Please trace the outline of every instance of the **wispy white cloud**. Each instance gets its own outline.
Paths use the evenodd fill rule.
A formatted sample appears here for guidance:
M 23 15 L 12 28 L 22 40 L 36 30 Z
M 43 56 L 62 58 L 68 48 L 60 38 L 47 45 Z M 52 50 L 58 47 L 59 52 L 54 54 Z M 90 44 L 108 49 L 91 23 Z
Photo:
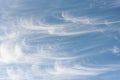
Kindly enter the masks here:
M 62 12 L 62 14 L 61 14 L 63 18 L 64 21 L 69 22 L 80 24 L 89 25 L 109 25 L 113 24 L 120 23 L 120 21 L 109 21 L 105 19 L 104 20 L 100 20 L 103 18 L 99 17 L 89 17 L 87 16 L 75 17 L 66 12 Z M 105 15 L 105 17 L 106 17 L 106 16 Z
M 91 24 L 91 20 L 92 21 L 90 18 L 83 16 L 85 17 L 74 17 L 65 12 L 61 12 L 63 13 L 61 14 L 64 20 L 70 22 L 83 24 Z
M 7 73 L 10 80 L 24 80 L 25 76 L 23 72 L 20 70 L 19 69 L 15 71 L 16 70 L 8 69 L 7 68 Z
M 81 41 L 82 40 L 78 41 L 81 42 L 79 46 L 76 41 L 75 44 L 72 44 L 71 45 L 72 41 L 68 41 L 71 36 L 71 38 L 75 35 L 82 35 L 94 33 L 102 33 L 112 31 L 118 31 L 120 30 L 118 27 L 114 28 L 110 26 L 115 26 L 120 23 L 120 21 L 118 20 L 107 20 L 107 18 L 103 16 L 102 18 L 100 17 L 96 17 L 92 16 L 90 17 L 86 15 L 87 16 L 82 16 L 76 17 L 66 12 L 68 11 L 62 12 L 60 10 L 60 13 L 63 13 L 58 16 L 63 18 L 59 19 L 64 21 L 63 23 L 57 24 L 42 23 L 42 21 L 36 19 L 35 21 L 31 18 L 28 19 L 23 17 L 17 16 L 18 18 L 17 19 L 12 15 L 17 14 L 17 9 L 19 13 L 19 9 L 23 8 L 22 4 L 18 2 L 20 2 L 20 0 L 15 0 L 14 4 L 13 2 L 12 4 L 12 0 L 6 0 L 10 2 L 7 3 L 8 8 L 0 9 L 1 11 L 2 9 L 1 17 L 1 18 L 6 20 L 9 22 L 3 22 L 1 26 L 0 27 L 0 39 L 0 63 L 4 65 L 14 64 L 20 66 L 18 65 L 29 64 L 29 70 L 27 66 L 26 65 L 26 70 L 22 69 L 22 67 L 17 67 L 17 69 L 10 68 L 9 65 L 5 71 L 10 80 L 32 80 L 36 78 L 38 78 L 42 80 L 59 80 L 70 76 L 70 77 L 74 78 L 76 76 L 83 77 L 94 76 L 102 74 L 110 71 L 119 69 L 120 71 L 119 65 L 112 64 L 110 65 L 103 65 L 101 64 L 96 66 L 93 61 L 93 66 L 90 66 L 88 63 L 90 62 L 89 56 L 91 58 L 96 55 L 99 55 L 99 53 L 103 53 L 108 50 L 101 50 L 99 44 L 104 44 L 104 39 L 102 43 L 102 40 L 104 35 L 108 35 L 106 33 L 101 35 L 97 35 L 100 37 L 102 36 L 102 38 L 97 39 L 89 39 L 97 37 L 95 36 L 87 38 L 80 37 L 80 39 L 82 39 L 86 39 L 85 43 L 83 40 L 83 45 Z M 60 47 L 64 46 L 64 39 L 65 39 L 65 42 L 69 42 L 65 45 L 67 45 L 71 48 L 72 45 L 74 49 L 80 51 L 72 55 L 72 50 L 65 46 L 63 50 L 66 49 L 71 51 L 63 51 L 61 50 L 57 47 L 54 45 L 63 44 L 58 46 Z M 114 46 L 111 50 L 113 53 L 118 54 L 120 53 L 120 50 L 118 46 Z M 53 36 L 55 38 L 56 36 L 60 38 L 62 37 L 63 40 L 59 41 L 53 40 Z M 52 40 L 51 39 L 56 43 L 49 42 L 41 43 L 48 40 Z M 107 7 L 106 3 L 100 3 L 104 4 L 103 8 Z M 81 60 L 78 65 L 76 60 Z M 96 43 L 92 42 L 92 40 L 96 40 L 97 42 Z M 98 25 L 106 25 L 110 27 L 101 26 Z M 29 8 L 25 6 L 24 6 L 26 10 Z M 82 64 L 88 64 L 88 65 L 89 66 L 83 65 Z M 86 58 L 88 62 L 84 61 Z M 115 6 L 116 3 L 114 3 L 113 6 Z M 51 47 L 51 43 L 53 46 L 55 47 Z M 108 7 L 112 5 L 111 3 Z M 92 52 L 93 48 L 95 50 Z M 0 66 L 0 70 L 2 69 Z M 45 48 L 42 47 L 45 46 Z M 90 44 L 89 46 L 87 45 Z M 69 45 L 70 42 L 70 46 Z
M 120 54 L 120 48 L 118 46 L 114 46 L 112 50 L 112 52 L 116 54 Z
M 82 66 L 76 66 L 72 67 L 68 66 L 64 66 L 61 64 L 57 62 L 55 65 L 53 70 L 48 70 L 48 73 L 56 76 L 64 76 L 62 77 L 69 76 L 88 76 L 92 75 L 92 76 L 100 74 L 108 71 L 108 69 L 106 68 L 94 68 Z
M 48 35 L 63 36 L 78 35 L 86 34 L 90 33 L 99 32 L 104 32 L 105 30 L 106 29 L 101 29 L 94 27 L 83 26 L 81 27 L 80 25 L 80 28 L 77 24 L 76 26 L 74 25 L 73 27 L 73 24 L 68 24 L 54 25 L 49 25 L 40 23 L 36 24 L 32 21 L 22 19 L 22 21 L 21 19 L 18 25 L 18 26 L 22 26 L 20 27 L 26 30 L 31 30 L 32 32 L 36 31 L 36 34 L 38 32 L 39 33 L 48 34 Z M 78 30 L 79 28 L 79 32 Z
M 21 48 L 20 46 L 19 48 L 19 46 L 15 44 L 13 46 L 13 43 L 11 43 L 5 42 L 7 43 L 2 43 L 0 47 L 0 62 L 5 63 L 15 63 L 19 61 L 20 62 L 24 61 L 24 57 L 25 58 L 22 53 Z

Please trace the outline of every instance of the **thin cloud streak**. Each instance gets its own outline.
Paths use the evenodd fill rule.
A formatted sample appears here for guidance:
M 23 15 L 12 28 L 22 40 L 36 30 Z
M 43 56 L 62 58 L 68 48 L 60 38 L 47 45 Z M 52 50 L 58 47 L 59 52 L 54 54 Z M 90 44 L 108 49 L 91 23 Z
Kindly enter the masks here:
M 108 20 L 101 21 L 100 18 L 90 18 L 86 16 L 87 17 L 83 16 L 79 17 L 75 17 L 66 12 L 62 12 L 62 14 L 61 14 L 64 21 L 69 22 L 80 24 L 89 25 L 108 25 L 120 23 L 120 21 L 106 21 Z

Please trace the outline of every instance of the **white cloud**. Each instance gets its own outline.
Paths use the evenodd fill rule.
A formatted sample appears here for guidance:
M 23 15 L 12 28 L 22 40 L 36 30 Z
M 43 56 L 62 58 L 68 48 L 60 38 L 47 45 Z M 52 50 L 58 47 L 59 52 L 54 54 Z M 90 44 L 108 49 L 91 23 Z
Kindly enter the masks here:
M 112 52 L 116 54 L 120 54 L 120 48 L 116 46 L 114 46 L 112 50 Z
M 29 75 L 28 72 L 24 71 L 19 68 L 19 69 L 14 70 L 16 69 L 7 69 L 6 71 L 10 80 L 30 80 L 28 79 L 32 76 L 27 76 Z
M 9 19 L 15 17 L 11 15 L 17 14 L 17 9 L 19 13 L 19 9 L 23 8 L 22 4 L 18 3 L 22 0 L 15 0 L 15 2 L 12 2 L 12 0 L 6 0 L 9 1 L 7 5 L 9 9 L 4 9 L 1 15 L 2 18 L 7 20 L 8 22 L 7 24 L 0 26 L 0 30 L 4 32 L 0 34 L 0 63 L 5 65 L 10 64 L 29 64 L 31 65 L 30 69 L 25 71 L 21 69 L 23 67 L 20 67 L 16 69 L 12 69 L 8 67 L 6 70 L 8 76 L 10 80 L 32 80 L 36 77 L 38 77 L 45 80 L 50 80 L 48 79 L 54 80 L 58 80 L 55 78 L 59 77 L 61 80 L 67 76 L 69 77 L 80 76 L 86 76 L 84 77 L 90 76 L 94 76 L 111 71 L 112 70 L 114 70 L 111 68 L 115 68 L 119 69 L 119 66 L 107 66 L 101 67 L 91 66 L 75 65 L 71 63 L 70 62 L 71 62 L 78 59 L 82 61 L 83 58 L 93 57 L 93 55 L 97 55 L 97 54 L 101 53 L 101 51 L 97 52 L 97 53 L 93 51 L 93 52 L 88 50 L 95 48 L 99 45 L 98 44 L 94 46 L 86 47 L 84 48 L 81 46 L 83 49 L 80 49 L 80 52 L 89 51 L 85 54 L 84 54 L 77 56 L 72 56 L 68 55 L 62 51 L 58 50 L 58 48 L 56 47 L 48 49 L 51 45 L 47 45 L 46 47 L 47 49 L 40 48 L 45 45 L 41 44 L 34 44 L 34 42 L 40 41 L 40 40 L 44 41 L 44 38 L 48 37 L 47 39 L 50 37 L 67 36 L 82 35 L 92 33 L 101 33 L 105 31 L 110 30 L 112 31 L 115 30 L 119 31 L 120 29 L 116 28 L 117 29 L 110 28 L 112 27 L 106 28 L 100 28 L 96 26 L 99 25 L 109 25 L 113 24 L 120 23 L 120 21 L 113 21 L 105 20 L 105 18 L 97 18 L 85 16 L 76 17 L 69 14 L 65 12 L 62 12 L 62 18 L 65 22 L 65 24 L 51 24 L 41 23 L 42 21 L 35 22 L 34 20 L 27 19 L 21 18 L 17 20 L 15 18 L 13 21 L 9 21 Z M 111 51 L 116 54 L 120 53 L 120 49 L 118 46 L 114 46 L 112 50 Z M 86 61 L 83 60 L 83 63 L 87 64 Z M 23 50 L 27 50 L 26 49 L 29 51 L 28 53 Z M 105 37 L 101 37 L 103 38 L 98 38 L 101 40 Z M 60 42 L 56 42 L 57 45 Z M 65 61 L 70 61 L 68 63 Z M 70 67 L 69 63 L 70 64 L 72 65 Z M 34 36 L 34 38 L 32 37 L 30 36 Z M 88 58 L 88 62 L 90 62 Z M 97 41 L 100 42 L 101 44 L 101 41 Z M 39 48 L 37 48 L 38 46 L 39 45 Z M 62 64 L 66 63 L 65 65 Z M 32 50 L 36 49 L 35 50 L 35 51 Z M 45 64 L 46 68 L 44 66 Z M 27 6 L 26 9 L 28 8 Z M 60 61 L 61 63 L 58 62 Z
M 61 14 L 63 18 L 64 21 L 75 23 L 79 24 L 90 25 L 101 25 L 101 24 L 105 25 L 109 25 L 113 24 L 120 23 L 120 21 L 109 21 L 104 18 L 108 18 L 106 16 L 104 17 L 86 17 L 88 16 L 75 17 L 66 12 L 62 12 L 62 14 Z
M 62 12 L 62 16 L 65 21 L 76 23 L 87 24 L 91 24 L 91 22 L 92 20 L 87 17 L 74 17 L 64 12 Z
M 5 63 L 10 63 L 19 62 L 17 61 L 21 62 L 24 61 L 24 57 L 21 50 L 21 47 L 16 44 L 12 43 L 11 43 L 5 42 L 7 43 L 2 43 L 0 47 L 0 62 Z
M 59 76 L 63 77 L 68 76 L 92 76 L 107 72 L 109 70 L 106 68 L 96 68 L 81 66 L 76 66 L 72 67 L 68 66 L 65 66 L 57 62 L 55 65 L 53 70 L 51 69 L 52 70 L 48 70 L 48 73 L 55 76 Z
M 19 26 L 24 30 L 22 31 L 26 30 L 30 30 L 32 34 L 33 33 L 34 33 L 35 30 L 37 34 L 38 33 L 45 34 L 49 36 L 51 35 L 60 36 L 67 36 L 76 35 L 80 35 L 92 33 L 99 32 L 103 32 L 106 30 L 101 28 L 102 29 L 100 29 L 96 27 L 88 26 L 83 26 L 85 25 L 80 26 L 76 25 L 73 26 L 73 24 L 65 24 L 57 25 L 53 25 L 41 24 L 43 23 L 35 24 L 31 19 L 30 21 L 28 20 L 20 19 L 20 23 L 19 21 L 18 26 Z M 44 36 L 43 34 L 42 36 Z

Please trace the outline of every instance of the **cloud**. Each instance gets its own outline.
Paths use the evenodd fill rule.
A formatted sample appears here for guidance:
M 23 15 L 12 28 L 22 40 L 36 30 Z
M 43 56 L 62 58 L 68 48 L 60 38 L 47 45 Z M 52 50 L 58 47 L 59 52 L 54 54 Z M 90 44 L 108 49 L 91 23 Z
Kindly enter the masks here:
M 18 71 L 7 69 L 7 73 L 10 80 L 22 80 L 24 76 L 23 74 L 22 76 L 22 73 L 19 69 Z
M 120 54 L 120 48 L 116 46 L 114 46 L 112 50 L 112 52 L 116 54 Z
M 29 70 L 25 70 L 25 71 L 20 68 L 15 69 L 9 68 L 7 68 L 6 71 L 9 79 L 12 80 L 27 80 L 32 79 L 31 73 L 29 73 Z
M 56 76 L 64 76 L 62 77 L 69 76 L 93 76 L 103 73 L 107 72 L 109 70 L 106 68 L 94 68 L 82 66 L 76 66 L 72 67 L 68 66 L 65 66 L 57 62 L 55 65 L 53 70 L 48 70 L 48 73 L 53 75 Z
M 75 17 L 66 12 L 62 12 L 62 14 L 61 14 L 64 21 L 69 22 L 80 24 L 89 25 L 108 25 L 120 23 L 120 21 L 109 21 L 105 19 L 106 16 L 107 19 L 106 15 L 104 18 L 101 17 L 95 17 L 81 16 L 82 17 L 78 16 L 80 17 Z
M 32 21 L 21 19 L 20 18 L 19 24 L 17 21 L 19 27 L 20 26 L 23 30 L 27 30 L 31 32 L 32 33 L 36 32 L 37 33 L 45 34 L 49 36 L 51 35 L 52 37 L 52 35 L 55 36 L 53 35 L 58 36 L 65 36 L 80 35 L 92 33 L 99 32 L 104 32 L 105 30 L 105 29 L 93 27 L 91 25 L 90 27 L 82 25 L 81 26 L 75 25 L 73 27 L 73 24 L 67 24 L 53 25 L 49 25 L 41 23 L 35 24 L 34 21 L 30 20 Z
M 20 62 L 24 61 L 24 57 L 25 58 L 22 53 L 21 49 L 22 48 L 17 45 L 12 43 L 8 43 L 6 42 L 7 43 L 2 43 L 0 47 L 0 62 L 5 63 L 11 63 L 18 62 L 18 61 Z
M 40 35 L 43 36 L 43 37 L 47 35 L 47 37 L 54 36 L 68 36 L 85 34 L 89 33 L 98 32 L 102 30 L 93 27 L 89 27 L 85 26 L 81 27 L 77 27 L 74 31 L 74 27 L 70 26 L 71 27 L 67 27 L 66 24 L 60 25 L 59 26 L 59 27 L 56 25 L 36 24 L 33 22 L 21 20 L 24 21 L 15 27 L 17 28 L 12 28 L 10 32 L 8 30 L 7 34 L 4 34 L 6 35 L 1 37 L 3 37 L 2 41 L 0 45 L 0 63 L 7 64 L 14 64 L 12 63 L 21 64 L 30 64 L 31 66 L 31 68 L 29 70 L 25 71 L 20 68 L 16 69 L 16 70 L 8 68 L 6 71 L 8 75 L 9 79 L 14 80 L 34 79 L 36 78 L 34 77 L 42 78 L 43 80 L 46 79 L 54 79 L 58 78 L 63 79 L 61 78 L 66 78 L 66 76 L 71 76 L 72 78 L 76 76 L 80 76 L 78 77 L 85 76 L 94 76 L 98 75 L 111 71 L 111 68 L 105 67 L 98 68 L 93 66 L 94 67 L 79 65 L 70 64 L 74 66 L 69 66 L 69 62 L 67 64 L 66 61 L 72 61 L 79 59 L 82 60 L 83 57 L 93 56 L 94 54 L 95 53 L 90 54 L 86 54 L 78 56 L 73 56 L 65 55 L 65 53 L 61 52 L 53 52 L 59 48 L 57 48 L 55 47 L 49 50 L 50 49 L 46 49 L 51 45 L 47 45 L 45 48 L 45 49 L 40 46 L 44 46 L 44 45 L 39 46 L 33 45 L 28 44 L 27 40 L 32 40 L 33 37 L 29 38 L 28 36 L 33 36 L 33 33 L 39 34 L 37 33 L 43 33 Z M 81 51 L 85 51 L 86 49 L 90 49 L 95 47 L 97 46 L 91 46 L 86 48 L 81 50 Z M 27 48 L 30 53 L 31 51 L 31 55 L 26 52 L 23 51 L 26 50 Z M 33 39 L 35 42 L 39 36 L 36 36 L 36 39 Z M 42 65 L 46 65 L 46 68 L 41 67 Z M 61 56 L 58 54 L 63 54 L 63 56 Z M 16 29 L 20 28 L 20 31 Z M 33 49 L 36 49 L 34 53 Z M 41 38 L 39 39 L 43 40 L 43 38 Z M 66 63 L 66 65 L 65 65 L 62 63 Z M 24 35 L 24 41 L 23 38 L 22 38 Z M 65 29 L 70 28 L 67 30 Z M 46 35 L 42 35 L 42 34 L 44 34 Z M 76 30 L 78 31 L 77 33 Z M 58 62 L 60 61 L 61 63 Z M 76 29 L 80 29 L 78 30 Z M 52 32 L 49 32 L 50 31 Z M 30 48 L 31 47 L 33 48 Z M 31 77 L 28 77 L 29 76 Z
M 91 24 L 91 20 L 87 17 L 74 17 L 64 12 L 61 13 L 63 14 L 61 14 L 64 20 L 67 22 L 67 21 L 70 22 L 83 24 Z
M 109 14 L 102 17 L 98 14 L 99 16 L 95 17 L 93 13 L 93 15 L 89 14 L 84 15 L 85 14 L 81 13 L 80 12 L 81 16 L 73 16 L 76 9 L 72 11 L 72 9 L 69 9 L 69 11 L 63 9 L 62 12 L 58 10 L 58 13 L 57 10 L 58 8 L 55 9 L 55 15 L 58 15 L 59 17 L 63 17 L 59 20 L 64 22 L 62 24 L 62 22 L 58 24 L 57 23 L 53 24 L 45 23 L 46 21 L 43 23 L 42 19 L 34 18 L 28 18 L 28 16 L 33 15 L 33 16 L 39 14 L 39 10 L 35 11 L 33 10 L 38 7 L 34 4 L 38 2 L 36 0 L 33 5 L 26 4 L 27 0 L 26 3 L 22 2 L 19 0 L 15 0 L 15 2 L 12 2 L 12 0 L 6 0 L 9 1 L 6 6 L 9 8 L 4 8 L 0 14 L 1 14 L 1 18 L 6 20 L 8 20 L 3 22 L 0 26 L 0 63 L 3 65 L 0 65 L 0 69 L 2 70 L 1 66 L 6 64 L 7 68 L 4 72 L 8 73 L 4 76 L 7 77 L 8 76 L 10 80 L 32 80 L 36 79 L 47 80 L 63 80 L 64 78 L 68 80 L 75 79 L 76 76 L 80 77 L 98 76 L 105 73 L 115 70 L 120 70 L 119 65 L 112 64 L 110 65 L 95 65 L 101 60 L 94 60 L 94 56 L 95 57 L 99 55 L 100 59 L 103 55 L 104 56 L 105 51 L 106 53 L 108 51 L 106 49 L 107 45 L 103 51 L 103 47 L 111 39 L 106 36 L 111 34 L 108 33 L 114 34 L 113 32 L 119 31 L 118 24 L 119 26 L 120 21 L 117 19 L 114 20 Z M 107 9 L 108 7 L 112 6 L 112 4 L 108 5 L 106 5 L 105 1 L 102 1 L 97 5 Z M 113 53 L 118 54 L 120 53 L 120 50 L 118 46 L 114 46 L 111 50 Z M 46 9 L 49 7 L 44 7 L 47 8 L 43 10 L 43 13 L 41 13 L 43 19 L 46 20 L 46 14 L 42 14 L 45 12 L 44 11 L 48 14 L 48 12 L 52 10 L 50 9 L 47 13 Z M 47 16 L 47 18 L 52 17 L 53 17 L 52 13 L 49 13 L 51 14 Z M 30 66 L 23 66 L 24 64 L 28 64 Z M 91 7 L 95 7 L 96 3 L 95 5 L 91 4 L 94 5 Z M 62 39 L 59 42 L 58 39 Z M 32 14 L 35 12 L 37 14 Z M 93 64 L 92 66 L 88 64 Z M 15 67 L 16 65 L 17 69 L 13 67 Z M 69 79 L 65 77 L 70 77 Z M 25 11 L 30 11 L 31 12 L 27 12 Z M 73 15 L 70 14 L 73 12 Z M 105 6 L 101 6 L 102 4 Z M 61 8 L 59 5 L 59 9 Z M 82 9 L 83 11 L 84 13 L 84 9 Z M 15 18 L 17 15 L 17 19 Z M 69 5 L 66 6 L 69 7 Z M 1 7 L 0 10 L 2 9 Z M 67 12 L 72 12 L 70 13 Z M 63 49 L 60 48 L 62 47 Z M 100 55 L 103 54 L 102 56 Z M 93 59 L 94 61 L 92 62 Z M 86 64 L 84 65 L 81 64 Z

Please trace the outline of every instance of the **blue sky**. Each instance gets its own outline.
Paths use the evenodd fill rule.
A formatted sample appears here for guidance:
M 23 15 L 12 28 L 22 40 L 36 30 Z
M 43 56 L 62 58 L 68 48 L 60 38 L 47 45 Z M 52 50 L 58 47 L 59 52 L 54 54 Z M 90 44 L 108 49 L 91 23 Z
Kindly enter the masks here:
M 116 80 L 120 79 L 120 21 L 120 0 L 0 0 L 0 80 Z

